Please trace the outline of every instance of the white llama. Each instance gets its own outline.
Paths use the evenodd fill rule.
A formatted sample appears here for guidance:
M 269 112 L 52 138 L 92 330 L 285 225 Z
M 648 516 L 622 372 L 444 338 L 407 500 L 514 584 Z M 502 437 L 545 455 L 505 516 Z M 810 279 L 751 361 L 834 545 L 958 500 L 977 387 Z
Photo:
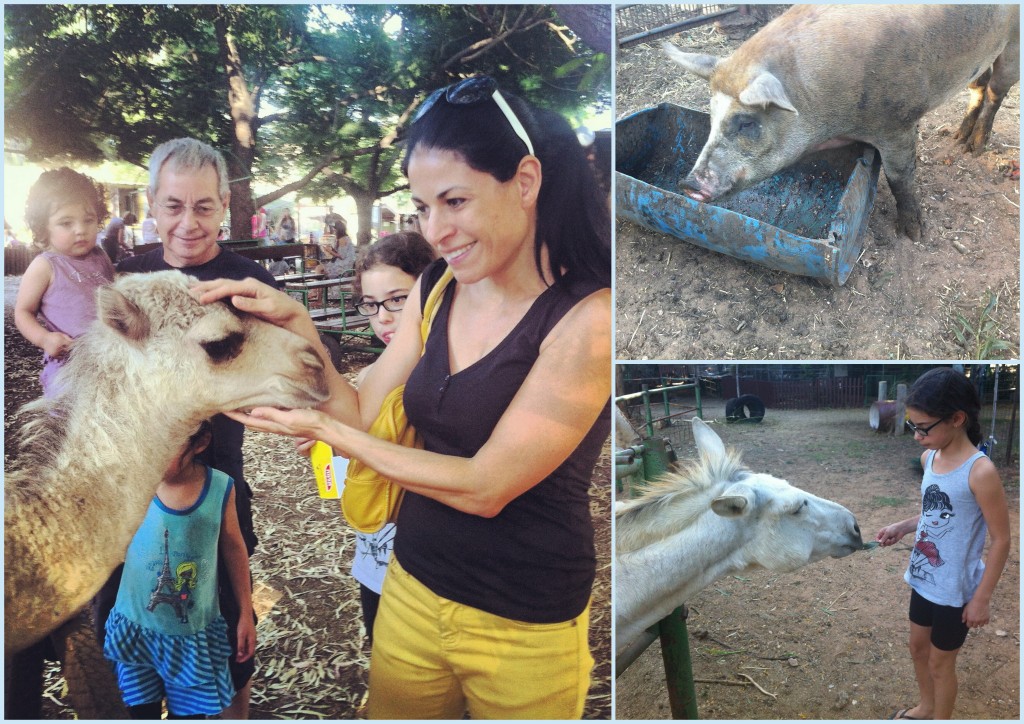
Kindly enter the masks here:
M 843 557 L 863 548 L 860 530 L 852 513 L 837 503 L 819 498 L 770 475 L 755 473 L 743 466 L 738 453 L 727 450 L 718 435 L 704 422 L 695 417 L 691 423 L 700 458 L 686 473 L 671 473 L 652 485 L 641 498 L 616 504 L 615 612 L 617 652 L 622 652 L 642 631 L 664 617 L 714 581 L 726 575 L 755 568 L 786 572 L 829 556 Z
M 40 400 L 25 406 L 34 416 L 23 428 L 17 467 L 5 475 L 5 654 L 13 653 L 44 637 L 74 615 L 88 602 L 121 561 L 165 470 L 200 422 L 219 412 L 262 405 L 303 408 L 324 400 L 327 394 L 323 363 L 315 348 L 296 335 L 236 311 L 225 303 L 201 305 L 189 295 L 189 278 L 177 271 L 125 276 L 98 292 L 98 320 L 75 344 L 69 361 L 58 378 L 62 391 L 54 400 Z

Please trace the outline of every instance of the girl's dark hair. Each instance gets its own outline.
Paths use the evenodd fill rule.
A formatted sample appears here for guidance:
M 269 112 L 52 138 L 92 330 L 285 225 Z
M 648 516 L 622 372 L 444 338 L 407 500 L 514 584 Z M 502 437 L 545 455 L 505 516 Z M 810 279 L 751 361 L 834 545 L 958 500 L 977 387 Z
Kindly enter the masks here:
M 416 279 L 435 258 L 435 251 L 421 234 L 414 232 L 397 232 L 384 237 L 371 246 L 358 262 L 355 267 L 354 299 L 359 300 L 362 296 L 361 278 L 363 273 L 378 265 L 384 265 L 398 268 Z
M 179 464 L 183 464 L 187 457 L 191 454 L 198 454 L 197 447 L 205 437 L 212 436 L 213 430 L 212 422 L 209 418 L 200 423 L 198 428 L 189 438 L 179 459 Z
M 122 220 L 126 226 L 133 226 L 139 222 L 136 216 L 133 212 L 129 211 L 124 216 Z
M 981 405 L 977 391 L 965 375 L 951 368 L 942 367 L 932 369 L 920 376 L 912 385 L 905 403 L 906 407 L 917 409 L 937 419 L 946 419 L 958 411 L 964 412 L 967 418 L 966 432 L 973 445 L 980 445 L 982 438 L 979 416 Z
M 99 224 L 107 215 L 102 187 L 89 177 L 65 166 L 52 170 L 44 171 L 30 187 L 26 204 L 25 219 L 32 233 L 34 243 L 37 247 L 46 248 L 49 244 L 47 229 L 49 218 L 60 205 L 75 203 L 81 203 L 93 210 L 97 217 L 97 234 L 99 230 Z
M 542 245 L 547 247 L 551 269 L 556 282 L 564 278 L 567 283 L 589 281 L 611 286 L 611 230 L 609 210 L 585 151 L 567 120 L 557 113 L 534 108 L 515 96 L 502 91 L 502 95 L 526 130 L 542 168 L 543 177 L 537 205 L 537 236 L 535 242 L 535 260 L 540 273 Z M 495 102 L 488 100 L 469 105 L 451 105 L 442 96 L 409 130 L 402 170 L 407 176 L 409 161 L 418 146 L 454 152 L 474 170 L 490 174 L 502 184 L 512 179 L 528 150 Z
M 953 508 L 951 501 L 948 495 L 940 490 L 939 486 L 933 484 L 928 487 L 925 492 L 922 499 L 922 511 L 939 510 L 952 510 Z

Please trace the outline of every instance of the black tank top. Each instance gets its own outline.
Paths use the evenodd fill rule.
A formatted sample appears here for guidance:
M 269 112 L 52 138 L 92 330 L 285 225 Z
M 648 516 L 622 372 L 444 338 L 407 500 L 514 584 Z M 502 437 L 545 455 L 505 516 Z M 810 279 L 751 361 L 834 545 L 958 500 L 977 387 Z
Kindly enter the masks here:
M 507 618 L 534 623 L 564 622 L 580 614 L 588 603 L 595 572 L 595 557 L 588 491 L 593 468 L 610 428 L 610 407 L 606 407 L 577 449 L 547 478 L 509 503 L 496 517 L 490 519 L 464 513 L 426 497 L 407 492 L 399 512 L 395 554 L 403 567 L 437 595 Z M 560 284 L 543 291 L 519 323 L 497 347 L 480 360 L 456 374 L 448 374 L 448 322 L 455 286 L 453 282 L 445 292 L 422 357 L 406 384 L 404 402 L 407 415 L 424 440 L 426 450 L 470 458 L 482 447 L 535 363 L 541 342 L 567 311 L 600 286 L 571 290 Z M 423 298 L 443 267 L 441 261 L 425 272 Z

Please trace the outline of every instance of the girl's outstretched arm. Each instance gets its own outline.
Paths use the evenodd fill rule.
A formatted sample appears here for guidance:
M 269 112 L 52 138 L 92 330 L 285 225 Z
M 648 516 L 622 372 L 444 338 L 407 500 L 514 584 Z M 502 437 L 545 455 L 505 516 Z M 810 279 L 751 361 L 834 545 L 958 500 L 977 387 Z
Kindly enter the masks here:
M 898 542 L 907 534 L 916 531 L 919 522 L 920 514 L 885 527 L 879 530 L 875 539 L 881 546 L 888 546 L 893 545 Z
M 228 574 L 240 613 L 237 628 L 237 643 L 236 660 L 241 663 L 254 656 L 256 636 L 252 610 L 252 592 L 248 554 L 240 529 L 235 501 L 235 488 L 231 487 L 222 522 L 219 547 L 228 569 Z
M 970 471 L 969 486 L 980 508 L 988 528 L 990 540 L 989 551 L 985 561 L 986 567 L 981 581 L 973 596 L 964 609 L 962 621 L 970 627 L 975 628 L 986 625 L 990 618 L 990 600 L 1007 561 L 1010 549 L 1010 527 L 1007 503 L 1004 490 L 996 468 L 989 458 L 978 459 Z

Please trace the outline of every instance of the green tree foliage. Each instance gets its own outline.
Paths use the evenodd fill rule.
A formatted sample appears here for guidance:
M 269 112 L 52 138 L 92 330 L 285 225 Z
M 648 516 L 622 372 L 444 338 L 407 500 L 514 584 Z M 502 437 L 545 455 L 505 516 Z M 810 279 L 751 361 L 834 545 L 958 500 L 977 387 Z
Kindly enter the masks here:
M 229 5 L 5 5 L 5 144 L 33 161 L 60 157 L 90 161 L 118 158 L 142 165 L 159 142 L 186 135 L 206 140 L 226 153 L 232 180 L 233 236 L 245 236 L 252 209 L 296 190 L 323 200 L 343 192 L 357 198 L 361 241 L 367 240 L 371 203 L 403 186 L 397 170 L 400 139 L 424 93 L 468 74 L 485 73 L 535 103 L 571 115 L 596 101 L 609 102 L 609 56 L 588 49 L 560 18 L 556 6 L 404 5 L 383 6 Z M 252 177 L 280 185 L 272 193 L 253 199 Z

